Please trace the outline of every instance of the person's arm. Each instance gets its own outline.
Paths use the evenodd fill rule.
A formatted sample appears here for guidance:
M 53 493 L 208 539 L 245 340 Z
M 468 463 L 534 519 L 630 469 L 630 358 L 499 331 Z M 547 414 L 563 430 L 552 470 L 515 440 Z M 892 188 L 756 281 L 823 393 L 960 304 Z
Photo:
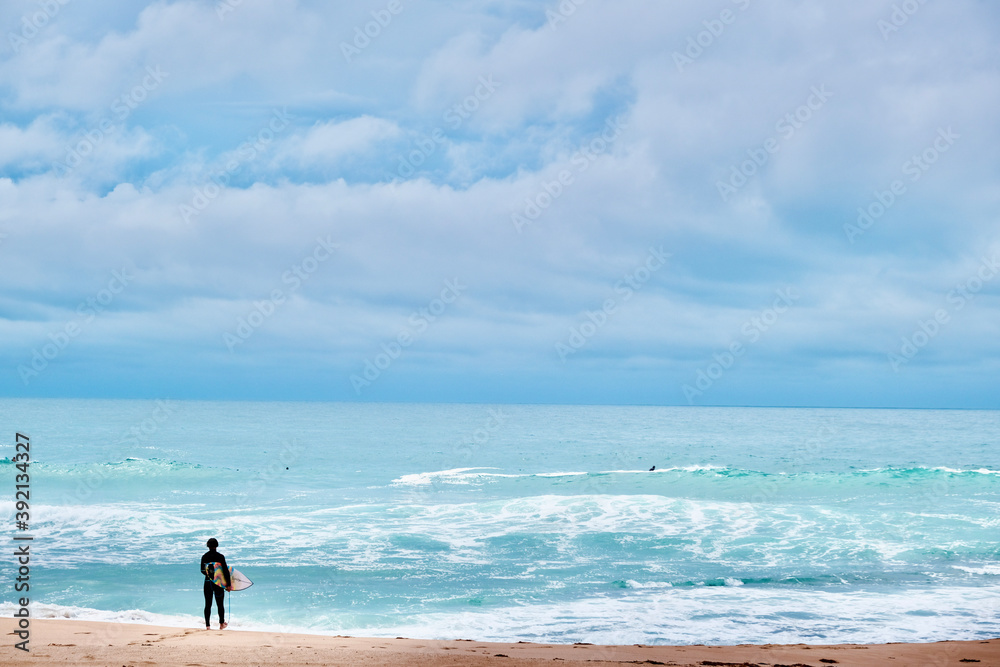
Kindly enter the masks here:
M 204 557 L 205 556 L 203 556 L 200 563 L 200 569 L 201 573 L 207 577 L 206 566 L 206 561 Z
M 220 560 L 224 574 L 227 589 L 231 588 L 232 583 L 229 569 L 224 555 L 219 554 Z

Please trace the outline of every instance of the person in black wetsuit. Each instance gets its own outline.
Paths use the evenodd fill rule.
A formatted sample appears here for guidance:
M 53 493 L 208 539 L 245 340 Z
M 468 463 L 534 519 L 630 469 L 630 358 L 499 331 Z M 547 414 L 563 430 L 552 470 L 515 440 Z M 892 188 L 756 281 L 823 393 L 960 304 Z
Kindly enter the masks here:
M 218 541 L 214 538 L 210 538 L 207 543 L 208 551 L 201 558 L 200 570 L 205 576 L 204 588 L 206 629 L 210 629 L 210 620 L 213 594 L 218 609 L 220 625 L 220 630 L 226 628 L 224 602 L 224 595 L 226 590 L 232 590 L 232 583 L 229 569 L 224 555 L 217 551 Z M 215 568 L 221 566 L 226 584 L 225 590 L 218 586 L 214 583 Z

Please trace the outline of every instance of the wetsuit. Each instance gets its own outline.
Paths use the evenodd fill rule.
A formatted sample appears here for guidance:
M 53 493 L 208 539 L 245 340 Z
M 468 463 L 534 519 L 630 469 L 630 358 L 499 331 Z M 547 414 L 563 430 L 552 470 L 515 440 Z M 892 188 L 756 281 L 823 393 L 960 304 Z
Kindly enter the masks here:
M 215 550 L 211 550 L 202 555 L 200 569 L 205 576 L 204 588 L 205 606 L 204 614 L 205 614 L 206 627 L 210 626 L 210 619 L 213 595 L 218 609 L 220 624 L 225 623 L 224 595 L 226 590 L 218 586 L 213 582 L 214 572 L 214 567 L 209 565 L 214 562 L 221 564 L 227 587 L 231 585 L 230 572 L 224 555 Z

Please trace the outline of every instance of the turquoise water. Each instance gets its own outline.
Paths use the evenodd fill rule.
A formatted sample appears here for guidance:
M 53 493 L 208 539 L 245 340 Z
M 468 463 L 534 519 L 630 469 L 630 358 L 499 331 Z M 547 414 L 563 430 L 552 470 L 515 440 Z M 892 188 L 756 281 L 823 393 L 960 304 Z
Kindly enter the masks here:
M 611 643 L 874 642 L 1000 637 L 1000 412 L 788 409 L 3 400 L 0 409 L 10 442 L 16 429 L 32 437 L 32 595 L 35 615 L 199 626 L 202 622 L 199 560 L 208 537 L 216 536 L 228 560 L 256 582 L 252 589 L 231 595 L 233 627 L 379 636 Z M 13 527 L 13 445 L 0 469 L 10 478 L 3 508 Z M 13 610 L 13 582 L 7 580 L 0 614 Z

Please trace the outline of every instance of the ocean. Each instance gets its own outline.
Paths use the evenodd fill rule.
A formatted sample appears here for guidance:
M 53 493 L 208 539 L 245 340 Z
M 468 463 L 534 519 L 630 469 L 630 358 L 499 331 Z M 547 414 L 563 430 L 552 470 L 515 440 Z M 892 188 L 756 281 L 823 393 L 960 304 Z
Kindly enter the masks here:
M 486 405 L 360 404 L 12 399 L 0 401 L 6 440 L 2 505 L 9 533 L 33 536 L 30 591 L 32 616 L 202 627 L 203 596 L 199 560 L 208 538 L 216 537 L 226 558 L 254 581 L 254 587 L 227 597 L 233 628 L 369 636 L 509 641 L 674 644 L 905 642 L 998 637 L 1000 627 L 1000 411 L 969 411 Z M 19 431 L 31 437 L 29 530 L 14 529 L 14 434 Z M 1 614 L 15 610 L 14 576 L 4 576 Z

